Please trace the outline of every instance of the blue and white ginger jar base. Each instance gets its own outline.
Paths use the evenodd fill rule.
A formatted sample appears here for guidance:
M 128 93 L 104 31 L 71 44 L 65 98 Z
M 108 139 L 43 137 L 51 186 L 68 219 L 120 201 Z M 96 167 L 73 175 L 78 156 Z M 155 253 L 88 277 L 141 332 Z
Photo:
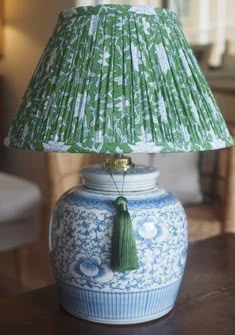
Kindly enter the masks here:
M 140 269 L 124 272 L 113 272 L 110 267 L 113 218 L 116 212 L 114 201 L 118 195 L 112 179 L 105 169 L 97 166 L 85 168 L 81 172 L 84 179 L 84 184 L 69 191 L 62 196 L 57 203 L 53 213 L 50 229 L 50 256 L 59 292 L 60 302 L 66 311 L 78 317 L 92 321 L 110 324 L 127 324 L 144 322 L 159 318 L 169 312 L 174 306 L 183 274 L 187 251 L 187 225 L 185 212 L 177 199 L 171 194 L 156 186 L 157 170 L 138 166 L 129 170 L 125 178 L 124 195 L 128 200 L 128 205 L 135 233 Z M 121 189 L 123 177 L 121 173 L 114 173 L 113 177 L 119 189 Z

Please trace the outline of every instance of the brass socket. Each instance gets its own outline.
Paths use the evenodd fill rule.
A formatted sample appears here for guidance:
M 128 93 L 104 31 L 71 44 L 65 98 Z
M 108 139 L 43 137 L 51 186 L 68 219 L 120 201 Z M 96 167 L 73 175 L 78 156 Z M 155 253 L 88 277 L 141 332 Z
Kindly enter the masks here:
M 104 164 L 107 169 L 116 170 L 126 171 L 125 172 L 130 168 L 134 166 L 133 165 L 131 158 L 127 156 L 123 156 L 115 155 L 108 158 L 106 158 L 106 160 Z

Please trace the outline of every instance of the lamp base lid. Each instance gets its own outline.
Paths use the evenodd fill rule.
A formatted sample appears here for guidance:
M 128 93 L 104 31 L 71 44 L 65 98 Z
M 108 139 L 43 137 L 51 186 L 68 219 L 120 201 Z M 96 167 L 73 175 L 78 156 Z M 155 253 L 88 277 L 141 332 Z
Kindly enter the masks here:
M 83 179 L 83 185 L 88 188 L 103 191 L 105 185 L 105 190 L 112 192 L 117 190 L 117 188 L 126 192 L 135 192 L 148 190 L 156 187 L 156 180 L 159 175 L 159 171 L 157 169 L 143 166 L 137 166 L 129 168 L 126 172 L 119 170 L 112 170 L 108 169 L 104 166 L 100 165 L 94 165 L 81 169 L 81 175 Z

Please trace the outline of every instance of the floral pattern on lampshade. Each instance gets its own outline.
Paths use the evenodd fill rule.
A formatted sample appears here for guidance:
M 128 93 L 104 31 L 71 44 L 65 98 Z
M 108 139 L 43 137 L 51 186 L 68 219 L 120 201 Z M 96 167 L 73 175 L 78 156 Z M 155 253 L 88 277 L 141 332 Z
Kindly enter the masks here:
M 8 144 L 14 147 L 35 150 L 66 152 L 84 152 L 107 153 L 200 151 L 221 148 L 232 145 L 232 140 L 218 107 L 181 30 L 175 14 L 164 9 L 141 6 L 119 5 L 98 5 L 65 10 L 60 14 L 57 26 L 43 54 L 25 94 L 21 105 L 9 133 Z

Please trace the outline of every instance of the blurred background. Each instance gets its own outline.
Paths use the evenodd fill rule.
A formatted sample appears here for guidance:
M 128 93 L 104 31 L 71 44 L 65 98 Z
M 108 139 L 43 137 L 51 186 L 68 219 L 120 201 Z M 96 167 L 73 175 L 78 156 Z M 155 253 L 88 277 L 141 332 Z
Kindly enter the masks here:
M 9 125 L 17 110 L 24 92 L 45 46 L 55 26 L 59 12 L 67 8 L 88 5 L 113 3 L 139 5 L 148 5 L 156 7 L 164 7 L 176 12 L 185 34 L 208 81 L 226 120 L 230 124 L 234 124 L 235 78 L 235 2 L 231 0 L 167 0 L 105 1 L 39 0 L 0 0 L 0 9 L 0 129 L 0 180 L 0 297 L 30 289 L 48 285 L 53 282 L 53 278 L 48 259 L 47 235 L 51 206 L 59 195 L 63 188 L 54 192 L 55 182 L 50 179 L 52 175 L 61 172 L 61 167 L 57 167 L 48 163 L 48 154 L 22 151 L 4 148 L 3 140 L 7 133 Z M 187 205 L 193 203 L 193 209 L 189 209 L 189 215 L 198 228 L 192 228 L 197 230 L 196 237 L 192 236 L 192 240 L 205 238 L 220 233 L 222 229 L 224 214 L 218 215 L 207 211 L 204 219 L 203 212 L 196 207 L 205 204 L 211 208 L 213 185 L 213 180 L 218 167 L 218 161 L 223 162 L 219 174 L 220 185 L 218 187 L 221 198 L 226 198 L 228 190 L 226 185 L 230 182 L 232 173 L 228 158 L 218 158 L 210 155 L 203 157 L 193 156 L 188 163 L 189 183 L 194 189 L 190 191 L 192 200 L 184 203 Z M 158 165 L 158 161 L 152 156 L 144 156 L 145 164 Z M 171 178 L 176 179 L 173 171 L 165 178 L 166 182 Z M 18 203 L 22 192 L 26 201 L 22 204 Z M 159 163 L 162 167 L 171 165 L 170 161 Z M 29 199 L 33 199 L 30 209 L 26 208 L 29 203 Z M 23 222 L 26 215 L 28 221 L 27 226 Z M 6 214 L 7 207 L 11 214 Z M 12 180 L 11 176 L 19 177 Z M 15 211 L 23 206 L 21 211 Z M 211 225 L 206 226 L 209 220 Z M 66 187 L 71 185 L 66 182 Z M 173 190 L 176 195 L 178 190 Z M 188 199 L 186 194 L 183 199 Z M 27 209 L 29 214 L 24 214 Z M 21 223 L 23 229 L 19 229 Z M 203 221 L 207 222 L 202 226 Z

